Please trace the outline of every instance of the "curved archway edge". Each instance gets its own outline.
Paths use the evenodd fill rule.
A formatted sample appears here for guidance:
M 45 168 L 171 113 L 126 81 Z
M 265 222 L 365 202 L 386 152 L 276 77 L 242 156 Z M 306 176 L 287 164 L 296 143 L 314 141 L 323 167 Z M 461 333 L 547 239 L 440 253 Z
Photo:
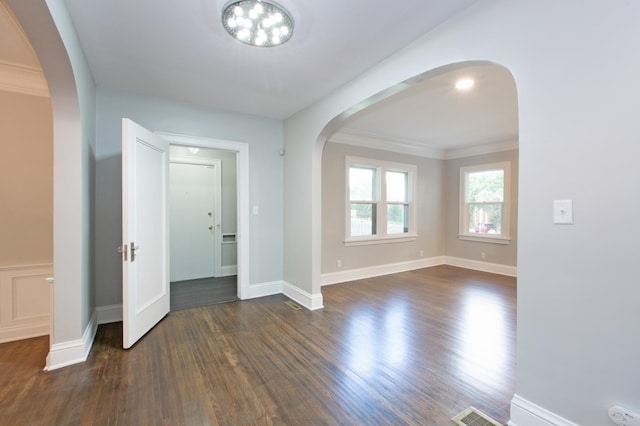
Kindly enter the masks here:
M 54 174 L 53 178 L 54 196 L 54 282 L 52 290 L 50 348 L 45 369 L 52 369 L 82 361 L 86 358 L 93 336 L 90 318 L 91 300 L 90 278 L 91 274 L 90 217 L 91 180 L 86 177 L 91 175 L 90 141 L 84 144 L 77 83 L 70 55 L 63 39 L 66 33 L 75 36 L 66 8 L 61 1 L 34 1 L 6 0 L 24 30 L 39 60 L 47 80 L 51 99 L 53 118 Z

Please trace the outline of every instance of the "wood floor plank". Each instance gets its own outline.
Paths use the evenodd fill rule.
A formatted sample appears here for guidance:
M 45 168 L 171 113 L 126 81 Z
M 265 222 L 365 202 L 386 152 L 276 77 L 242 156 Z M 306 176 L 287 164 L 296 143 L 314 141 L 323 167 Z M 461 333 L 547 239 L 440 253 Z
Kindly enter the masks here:
M 50 372 L 41 371 L 49 340 L 42 338 L 0 345 L 0 424 L 23 425 L 357 425 L 399 424 L 446 425 L 451 417 L 471 404 L 505 424 L 509 418 L 509 402 L 515 391 L 515 333 L 516 281 L 512 278 L 443 266 L 323 287 L 324 309 L 317 311 L 293 310 L 283 302 L 288 299 L 281 295 L 173 312 L 129 350 L 121 350 L 122 332 L 121 322 L 99 326 L 91 353 L 85 363 Z

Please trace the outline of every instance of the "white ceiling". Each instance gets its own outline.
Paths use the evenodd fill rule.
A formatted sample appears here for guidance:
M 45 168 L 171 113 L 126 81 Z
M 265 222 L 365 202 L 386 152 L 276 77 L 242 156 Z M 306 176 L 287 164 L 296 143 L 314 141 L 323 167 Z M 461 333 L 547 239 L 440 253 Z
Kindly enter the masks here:
M 321 99 L 476 1 L 472 0 L 399 0 L 393 3 L 380 0 L 327 0 L 323 1 L 281 0 L 277 2 L 291 12 L 296 25 L 292 39 L 285 45 L 273 48 L 254 48 L 238 42 L 225 33 L 221 23 L 221 11 L 227 0 L 191 0 L 169 1 L 145 0 L 66 0 L 97 86 L 168 98 L 217 109 L 277 119 L 284 119 Z M 364 135 L 442 150 L 517 139 L 517 103 L 515 86 L 509 72 L 499 67 L 486 65 L 454 71 L 431 78 L 352 117 L 341 131 L 346 134 Z M 0 61 L 37 67 L 37 58 L 6 13 L 0 13 Z M 471 92 L 457 93 L 451 84 L 462 74 L 475 76 L 476 86 Z

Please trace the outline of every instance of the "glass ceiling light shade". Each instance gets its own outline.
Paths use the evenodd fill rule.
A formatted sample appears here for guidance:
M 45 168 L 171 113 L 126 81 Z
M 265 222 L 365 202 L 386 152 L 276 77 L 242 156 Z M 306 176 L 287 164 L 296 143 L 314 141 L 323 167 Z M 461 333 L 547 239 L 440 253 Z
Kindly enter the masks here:
M 281 7 L 269 2 L 257 0 L 243 0 L 230 3 L 222 11 L 222 22 L 224 27 L 229 34 L 241 42 L 254 46 L 263 47 L 273 47 L 283 44 L 291 38 L 293 31 L 293 21 L 287 11 Z

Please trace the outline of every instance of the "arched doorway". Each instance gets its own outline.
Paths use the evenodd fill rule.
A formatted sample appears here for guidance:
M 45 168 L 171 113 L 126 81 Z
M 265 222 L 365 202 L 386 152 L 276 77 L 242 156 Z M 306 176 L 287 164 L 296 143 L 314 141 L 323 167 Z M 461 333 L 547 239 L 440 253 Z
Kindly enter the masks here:
M 51 369 L 81 361 L 86 357 L 94 333 L 90 330 L 93 293 L 91 285 L 93 257 L 91 242 L 91 230 L 95 125 L 95 87 L 85 62 L 69 16 L 63 1 L 41 1 L 25 2 L 14 0 L 7 0 L 6 3 L 12 11 L 27 37 L 43 69 L 50 91 L 53 120 L 53 140 L 54 162 L 53 186 L 54 190 L 53 247 L 54 273 L 55 280 L 52 293 L 50 347 L 46 368 Z M 84 114 L 82 123 L 80 116 L 81 108 Z
M 518 108 L 515 82 L 509 70 L 493 63 L 474 61 L 452 64 L 427 72 L 355 106 L 328 124 L 317 144 L 323 149 L 322 164 L 322 188 L 332 188 L 322 193 L 322 242 L 321 283 L 326 284 L 445 263 L 490 272 L 515 276 L 517 254 Z M 360 161 L 406 161 L 417 165 L 421 176 L 414 203 L 420 207 L 407 217 L 415 216 L 415 229 L 387 236 L 380 222 L 368 237 L 350 235 L 344 193 L 332 189 L 345 187 L 345 158 L 376 157 Z M 459 180 L 461 168 L 502 162 L 509 162 L 513 171 L 507 180 L 503 215 L 495 214 L 495 218 L 504 218 L 505 226 L 499 230 L 505 239 L 498 239 L 495 229 L 460 238 L 460 189 Z M 456 82 L 464 78 L 472 78 L 476 86 L 467 91 L 456 89 Z M 378 212 L 378 219 L 386 217 L 386 212 Z

